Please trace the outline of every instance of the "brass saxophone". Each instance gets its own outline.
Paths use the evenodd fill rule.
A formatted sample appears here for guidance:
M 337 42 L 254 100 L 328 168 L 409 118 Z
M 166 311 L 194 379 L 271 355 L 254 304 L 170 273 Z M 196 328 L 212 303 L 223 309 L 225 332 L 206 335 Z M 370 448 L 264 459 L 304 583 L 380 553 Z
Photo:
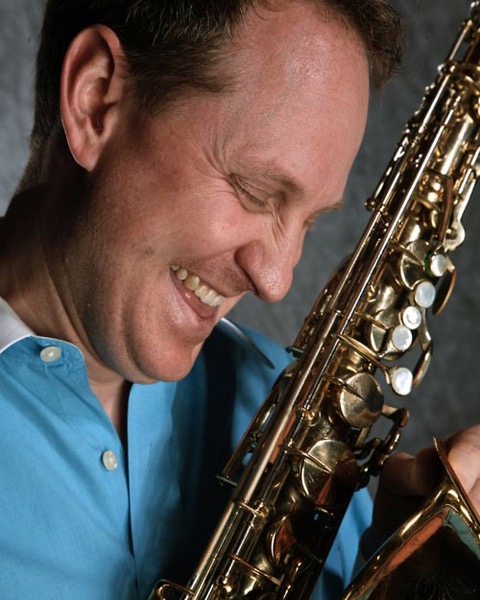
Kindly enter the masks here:
M 480 0 L 472 2 L 470 12 L 434 82 L 427 88 L 421 106 L 408 123 L 391 160 L 367 207 L 373 214 L 357 246 L 318 297 L 291 349 L 295 359 L 280 377 L 223 472 L 222 479 L 235 485 L 232 497 L 198 567 L 186 588 L 163 580 L 157 585 L 150 598 L 157 600 L 300 600 L 309 598 L 354 492 L 368 482 L 395 448 L 409 411 L 386 404 L 382 387 L 406 397 L 424 376 L 432 357 L 432 340 L 427 327 L 427 313 L 438 314 L 446 303 L 455 282 L 455 268 L 450 255 L 465 239 L 461 220 L 480 172 Z M 375 583 L 366 575 L 347 592 L 349 598 L 459 598 L 464 596 L 382 595 L 378 582 L 379 563 L 393 564 L 383 557 L 374 559 Z M 459 528 L 470 531 L 480 556 L 480 522 L 466 499 L 448 514 L 470 515 Z M 383 416 L 391 422 L 383 439 L 370 430 Z M 441 506 L 458 488 L 448 478 L 447 492 L 439 494 Z M 480 597 L 480 586 L 476 589 L 468 598 Z M 403 532 L 416 531 L 411 523 Z

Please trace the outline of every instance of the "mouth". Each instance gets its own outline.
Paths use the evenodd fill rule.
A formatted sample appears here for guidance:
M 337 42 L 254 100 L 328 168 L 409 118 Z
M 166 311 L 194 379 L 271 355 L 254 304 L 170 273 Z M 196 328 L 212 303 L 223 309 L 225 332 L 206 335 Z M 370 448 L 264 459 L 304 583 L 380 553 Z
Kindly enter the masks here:
M 188 270 L 183 267 L 175 266 L 171 266 L 171 270 L 176 278 L 184 287 L 195 295 L 202 304 L 212 308 L 216 308 L 222 305 L 226 298 L 209 286 L 196 275 L 188 272 Z

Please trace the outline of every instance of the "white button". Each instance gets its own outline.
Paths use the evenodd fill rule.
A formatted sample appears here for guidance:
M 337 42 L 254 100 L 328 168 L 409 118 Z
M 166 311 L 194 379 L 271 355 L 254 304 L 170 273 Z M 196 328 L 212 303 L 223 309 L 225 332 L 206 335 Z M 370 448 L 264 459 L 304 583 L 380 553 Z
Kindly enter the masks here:
M 416 329 L 420 326 L 422 321 L 422 317 L 421 313 L 417 307 L 413 306 L 407 306 L 404 310 L 402 314 L 402 321 L 405 326 L 412 330 Z
M 404 367 L 395 367 L 390 370 L 391 387 L 398 395 L 403 396 L 408 395 L 412 391 L 413 383 L 413 376 L 412 372 L 408 369 Z
M 416 286 L 415 291 L 415 301 L 417 305 L 424 309 L 430 308 L 433 304 L 435 299 L 436 291 L 435 286 L 429 281 L 422 281 Z
M 110 471 L 115 470 L 118 466 L 118 460 L 115 453 L 110 450 L 106 450 L 108 451 L 103 452 L 101 459 L 103 464 L 106 469 Z
M 56 361 L 61 357 L 62 351 L 60 347 L 56 346 L 49 346 L 41 349 L 40 356 L 41 360 L 47 363 Z
M 446 273 L 448 266 L 448 261 L 447 257 L 443 254 L 439 253 L 440 254 L 434 254 L 430 259 L 429 265 L 430 271 L 435 277 L 442 277 Z
M 391 338 L 392 342 L 395 348 L 400 351 L 405 351 L 409 349 L 412 344 L 413 336 L 411 330 L 404 325 L 399 325 L 392 331 Z

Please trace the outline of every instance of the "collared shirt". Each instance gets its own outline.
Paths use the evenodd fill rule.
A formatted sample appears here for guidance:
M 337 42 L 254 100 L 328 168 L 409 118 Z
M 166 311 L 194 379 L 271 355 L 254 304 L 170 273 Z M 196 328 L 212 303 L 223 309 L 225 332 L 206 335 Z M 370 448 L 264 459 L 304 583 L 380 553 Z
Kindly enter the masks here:
M 146 600 L 156 579 L 163 577 L 187 583 L 228 496 L 228 490 L 216 484 L 215 479 L 261 401 L 288 360 L 286 352 L 255 332 L 248 332 L 275 365 L 275 370 L 264 367 L 251 352 L 218 330 L 210 338 L 188 377 L 179 382 L 131 386 L 128 407 L 128 444 L 126 448 L 89 385 L 84 359 L 78 347 L 64 341 L 34 336 L 3 301 L 0 306 L 0 599 L 5 600 L 48 600 L 67 597 L 71 600 Z M 318 599 L 337 599 L 341 578 L 349 577 L 355 559 L 359 535 L 370 520 L 370 504 L 366 495 L 356 495 L 330 556 L 323 583 L 330 591 L 319 591 Z

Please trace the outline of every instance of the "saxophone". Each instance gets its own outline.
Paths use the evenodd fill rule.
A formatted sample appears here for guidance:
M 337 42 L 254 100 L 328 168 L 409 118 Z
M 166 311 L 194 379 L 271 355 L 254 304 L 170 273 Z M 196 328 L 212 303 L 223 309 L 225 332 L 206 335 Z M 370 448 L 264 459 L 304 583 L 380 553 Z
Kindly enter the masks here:
M 396 396 L 406 397 L 425 375 L 432 357 L 432 342 L 427 323 L 427 313 L 438 314 L 446 304 L 455 282 L 455 267 L 449 255 L 462 243 L 465 235 L 461 220 L 480 172 L 480 0 L 471 3 L 470 12 L 434 82 L 426 90 L 422 103 L 407 125 L 392 158 L 367 206 L 373 214 L 354 252 L 347 258 L 317 299 L 290 350 L 295 358 L 278 380 L 220 477 L 234 486 L 232 496 L 204 554 L 187 587 L 161 580 L 152 593 L 151 600 L 300 600 L 309 598 L 354 492 L 367 484 L 371 475 L 377 475 L 387 457 L 395 450 L 409 411 L 386 403 L 383 389 L 391 388 Z M 414 549 L 404 550 L 405 540 L 411 540 L 417 549 L 426 530 L 441 531 L 443 522 L 456 523 L 455 531 L 469 532 L 467 550 L 480 558 L 480 522 L 444 458 L 447 478 L 428 513 L 431 520 L 415 517 L 390 544 L 397 553 L 393 559 L 380 554 L 375 557 L 369 575 L 361 575 L 345 598 L 480 598 L 478 577 L 470 595 L 405 595 L 394 595 L 382 582 L 406 556 L 416 555 Z M 384 438 L 371 430 L 383 417 L 387 426 Z M 420 526 L 421 521 L 430 523 L 430 528 Z

